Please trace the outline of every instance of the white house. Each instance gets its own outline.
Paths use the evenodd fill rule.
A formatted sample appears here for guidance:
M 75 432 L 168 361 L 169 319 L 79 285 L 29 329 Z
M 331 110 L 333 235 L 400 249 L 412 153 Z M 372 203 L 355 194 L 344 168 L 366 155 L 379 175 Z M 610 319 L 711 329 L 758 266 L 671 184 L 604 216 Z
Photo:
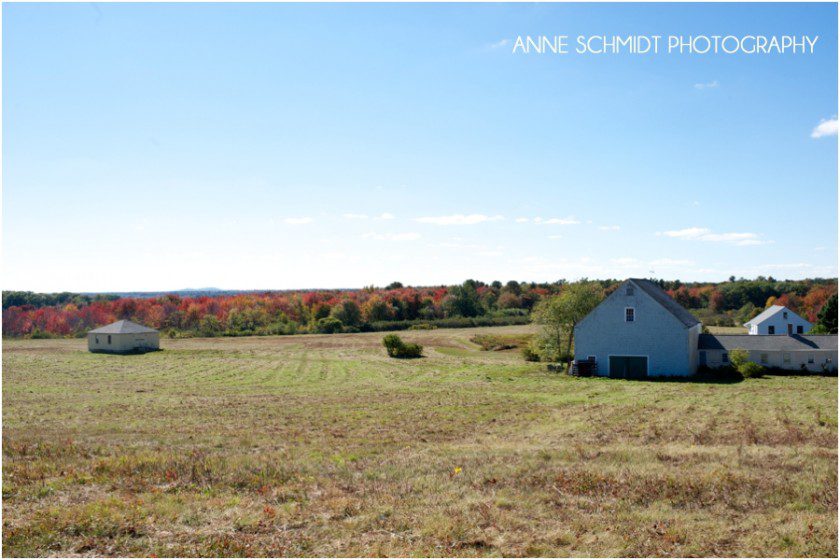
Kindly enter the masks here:
M 89 331 L 88 336 L 88 347 L 90 352 L 121 353 L 145 352 L 159 349 L 159 331 L 127 320 L 120 320 L 108 325 Z
M 698 339 L 702 326 L 698 319 L 668 296 L 660 286 L 648 280 L 638 279 L 628 279 L 623 283 L 588 315 L 577 324 L 574 331 L 576 359 L 597 362 L 597 375 L 625 378 L 643 378 L 649 376 L 687 376 L 695 373 L 698 366 Z
M 777 305 L 773 305 L 743 325 L 747 328 L 750 335 L 779 335 L 806 334 L 814 325 L 786 307 Z
M 812 372 L 829 372 L 837 370 L 838 340 L 837 335 L 795 335 L 787 336 L 737 335 L 721 335 L 701 334 L 699 341 L 699 365 L 713 368 L 730 366 L 730 354 L 733 349 L 739 348 L 749 351 L 749 360 L 768 368 L 792 370 L 806 370 Z

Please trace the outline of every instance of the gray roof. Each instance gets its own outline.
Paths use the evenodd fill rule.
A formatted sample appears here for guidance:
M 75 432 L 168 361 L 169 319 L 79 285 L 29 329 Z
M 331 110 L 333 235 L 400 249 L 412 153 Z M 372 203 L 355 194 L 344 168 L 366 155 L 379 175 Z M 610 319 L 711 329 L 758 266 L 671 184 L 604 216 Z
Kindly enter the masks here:
M 783 306 L 777 305 L 772 305 L 764 311 L 744 324 L 744 326 L 748 326 L 752 324 L 758 324 L 774 315 L 779 311 L 783 309 L 787 309 L 789 313 L 795 315 L 805 322 L 808 322 L 797 314 L 789 309 Z
M 749 335 L 745 334 L 731 335 L 700 334 L 698 345 L 699 350 L 725 350 L 730 351 L 736 348 L 741 348 L 751 351 L 796 351 L 825 350 L 838 351 L 838 335 Z
M 158 332 L 157 330 L 138 324 L 128 320 L 120 320 L 105 326 L 89 331 L 90 333 L 99 334 L 125 334 L 148 333 L 154 333 Z
M 632 278 L 628 280 L 632 282 L 650 296 L 658 303 L 678 319 L 687 327 L 692 327 L 700 322 L 696 317 L 670 297 L 659 285 L 649 280 Z

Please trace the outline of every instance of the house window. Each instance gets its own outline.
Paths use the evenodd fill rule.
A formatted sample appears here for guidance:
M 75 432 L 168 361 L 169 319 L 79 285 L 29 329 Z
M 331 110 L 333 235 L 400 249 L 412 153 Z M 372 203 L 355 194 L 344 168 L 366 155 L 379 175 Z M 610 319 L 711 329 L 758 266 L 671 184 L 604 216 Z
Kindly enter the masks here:
M 760 362 L 763 364 L 767 364 L 768 362 L 768 354 L 766 353 L 762 353 L 760 356 Z
M 635 318 L 635 309 L 631 307 L 629 307 L 625 309 L 625 321 L 628 322 L 634 322 Z
M 721 360 L 723 363 L 727 363 L 729 362 L 728 353 L 724 352 L 721 356 Z
M 592 355 L 591 355 L 587 357 L 587 361 L 591 362 L 595 362 L 596 360 L 596 356 Z
M 786 311 L 783 312 L 783 317 L 784 319 L 788 319 L 788 312 Z
M 95 343 L 98 344 L 99 344 L 99 340 L 98 336 L 95 336 Z
M 802 325 L 798 325 L 796 329 L 797 334 L 803 334 L 804 330 Z
M 768 327 L 768 334 L 773 335 L 775 334 L 775 326 L 771 326 L 773 325 L 769 326 Z
M 785 364 L 789 364 L 791 361 L 791 354 L 789 353 L 783 353 L 783 361 Z
M 807 360 L 809 364 L 813 364 L 815 361 L 814 355 L 809 355 Z
M 111 342 L 111 335 L 108 335 L 107 338 L 107 342 L 110 346 Z
M 629 296 L 633 296 L 634 294 L 634 287 L 630 285 L 629 284 L 626 288 L 626 295 Z

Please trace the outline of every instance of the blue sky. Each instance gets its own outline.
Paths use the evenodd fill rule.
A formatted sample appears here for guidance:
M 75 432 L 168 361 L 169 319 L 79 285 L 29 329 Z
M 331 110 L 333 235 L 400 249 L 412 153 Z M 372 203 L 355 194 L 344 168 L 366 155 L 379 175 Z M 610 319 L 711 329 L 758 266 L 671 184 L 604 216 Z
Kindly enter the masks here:
M 353 287 L 397 281 L 419 285 L 460 282 L 465 279 L 553 281 L 560 278 L 648 276 L 719 281 L 730 276 L 793 278 L 837 275 L 837 8 L 836 4 L 663 5 L 476 4 L 296 5 L 256 4 L 7 4 L 3 4 L 3 288 L 43 291 L 159 290 L 211 286 L 231 289 Z M 517 35 L 729 34 L 820 35 L 814 55 L 523 55 L 510 52 Z

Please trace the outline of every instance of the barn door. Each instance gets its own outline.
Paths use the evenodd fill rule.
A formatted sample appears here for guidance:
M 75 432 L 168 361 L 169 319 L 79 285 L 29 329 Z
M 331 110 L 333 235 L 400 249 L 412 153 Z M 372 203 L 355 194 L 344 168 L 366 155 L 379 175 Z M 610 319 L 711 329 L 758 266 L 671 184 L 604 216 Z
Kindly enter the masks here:
M 648 362 L 647 357 L 631 356 L 609 356 L 609 377 L 629 379 L 642 379 L 647 377 L 648 369 Z

